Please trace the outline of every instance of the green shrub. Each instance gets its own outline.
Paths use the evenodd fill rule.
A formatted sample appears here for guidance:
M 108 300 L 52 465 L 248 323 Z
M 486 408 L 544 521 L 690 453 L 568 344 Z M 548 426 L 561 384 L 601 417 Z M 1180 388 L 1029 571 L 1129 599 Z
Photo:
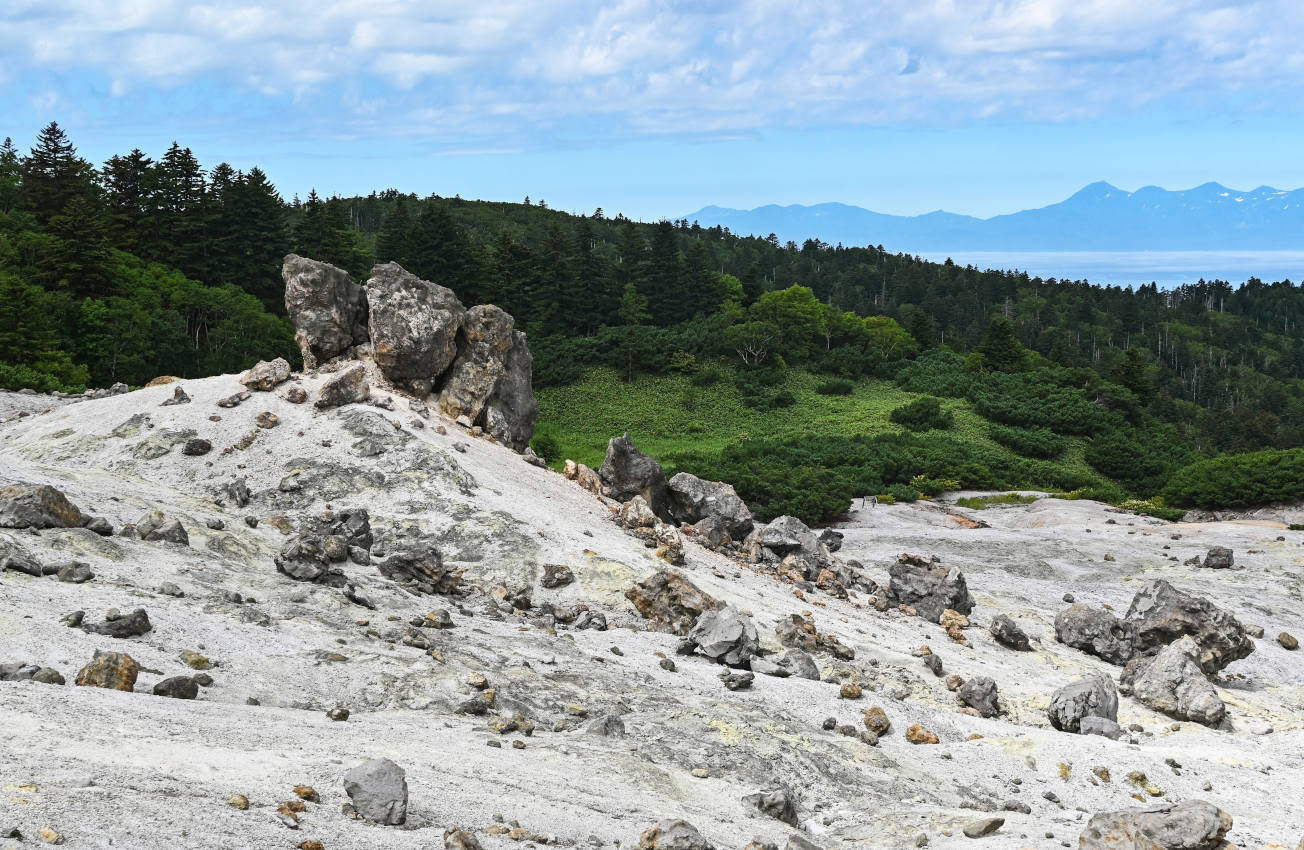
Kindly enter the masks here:
M 717 366 L 710 366 L 699 371 L 691 377 L 691 382 L 694 386 L 701 387 L 712 386 L 721 380 L 724 376 L 723 370 Z
M 789 390 L 781 390 L 770 399 L 769 407 L 776 409 L 790 407 L 796 403 L 796 398 Z
M 890 415 L 891 421 L 913 431 L 943 430 L 952 427 L 954 423 L 954 415 L 941 409 L 941 401 L 935 397 L 925 396 L 892 411 Z
M 1288 530 L 1295 531 L 1304 531 L 1304 524 L 1293 523 L 1288 525 Z
M 823 382 L 816 386 L 816 391 L 818 394 L 831 396 L 843 396 L 850 395 L 853 391 L 855 386 L 852 381 L 844 379 L 832 379 Z
M 906 484 L 892 484 L 887 487 L 885 491 L 886 495 L 892 500 L 892 503 L 901 502 L 916 502 L 921 496 L 921 492 Z
M 1035 495 L 1014 493 L 1006 493 L 990 496 L 968 497 L 957 499 L 957 506 L 978 510 L 982 510 L 993 505 L 1028 504 L 1037 501 L 1040 497 Z
M 1094 469 L 1123 485 L 1130 492 L 1145 496 L 1156 495 L 1174 471 L 1191 462 L 1195 456 L 1193 448 L 1181 438 L 1172 426 L 1153 425 L 1145 428 L 1119 426 L 1108 429 L 1089 440 L 1084 458 Z
M 1209 509 L 1241 508 L 1277 502 L 1292 502 L 1304 499 L 1304 449 L 1274 450 L 1226 456 L 1200 461 L 1182 468 L 1172 475 L 1161 493 L 1168 504 Z
M 537 455 L 549 461 L 556 461 L 561 459 L 561 448 L 554 434 L 547 432 L 543 432 L 534 435 L 529 445 Z
M 996 442 L 1025 457 L 1048 459 L 1060 456 L 1068 446 L 1068 440 L 1047 428 L 1041 427 L 1025 428 L 992 424 L 988 430 L 989 436 Z

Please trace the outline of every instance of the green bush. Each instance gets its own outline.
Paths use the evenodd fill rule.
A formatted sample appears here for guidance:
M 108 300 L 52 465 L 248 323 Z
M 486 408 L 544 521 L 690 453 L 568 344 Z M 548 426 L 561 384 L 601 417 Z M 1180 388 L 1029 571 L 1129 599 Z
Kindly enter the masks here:
M 781 390 L 770 399 L 770 407 L 776 409 L 790 407 L 796 403 L 796 398 L 789 390 Z
M 1025 457 L 1048 459 L 1060 456 L 1068 446 L 1068 440 L 1047 428 L 1041 427 L 1024 428 L 994 424 L 988 428 L 988 435 L 996 442 Z
M 1194 459 L 1196 453 L 1171 426 L 1152 425 L 1146 428 L 1120 426 L 1108 429 L 1091 439 L 1086 447 L 1085 460 L 1097 471 L 1121 484 L 1131 493 L 1151 497 L 1159 492 L 1173 472 Z
M 822 395 L 835 396 L 843 396 L 850 395 L 853 391 L 855 386 L 852 381 L 844 379 L 830 379 L 819 384 L 816 388 L 816 392 Z
M 1241 508 L 1277 502 L 1289 502 L 1304 499 L 1304 449 L 1274 450 L 1226 456 L 1200 461 L 1182 468 L 1172 475 L 1161 493 L 1168 504 L 1209 509 Z
M 549 461 L 556 461 L 561 459 L 561 448 L 554 434 L 547 432 L 536 434 L 530 442 L 531 447 L 537 455 Z
M 912 431 L 944 430 L 954 426 L 954 415 L 942 409 L 940 400 L 928 395 L 893 410 L 890 415 L 891 421 Z
M 719 382 L 724 376 L 723 370 L 717 366 L 710 366 L 699 371 L 691 377 L 691 382 L 694 386 L 701 387 L 711 386 Z

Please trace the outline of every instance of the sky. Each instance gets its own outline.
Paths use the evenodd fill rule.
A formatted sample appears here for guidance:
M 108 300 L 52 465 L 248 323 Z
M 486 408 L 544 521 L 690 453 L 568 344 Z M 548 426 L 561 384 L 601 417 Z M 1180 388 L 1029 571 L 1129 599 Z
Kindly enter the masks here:
M 1181 190 L 1212 180 L 1239 189 L 1304 187 L 1304 50 L 1304 4 L 1296 0 L 751 0 L 614 0 L 265 0 L 255 5 L 157 0 L 7 0 L 0 4 L 0 133 L 29 148 L 41 126 L 56 119 L 93 163 L 137 147 L 158 158 L 173 140 L 193 149 L 204 165 L 261 166 L 284 194 L 360 194 L 392 187 L 408 192 L 500 200 L 541 199 L 556 209 L 675 219 L 710 204 L 729 207 L 838 201 L 889 213 L 916 214 L 937 209 L 986 216 L 1057 202 L 1095 179 L 1131 190 L 1150 184 Z

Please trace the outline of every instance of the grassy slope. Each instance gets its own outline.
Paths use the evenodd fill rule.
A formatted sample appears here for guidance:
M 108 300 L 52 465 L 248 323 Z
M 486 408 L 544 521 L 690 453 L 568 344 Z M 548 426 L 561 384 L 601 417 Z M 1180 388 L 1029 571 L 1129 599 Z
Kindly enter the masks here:
M 570 458 L 596 468 L 602 461 L 608 439 L 628 431 L 639 449 L 665 463 L 684 451 L 716 452 L 741 439 L 870 435 L 903 430 L 889 420 L 890 411 L 920 396 L 904 391 L 889 381 L 861 380 L 849 396 L 823 396 L 814 391 L 826 378 L 792 370 L 784 386 L 798 399 L 792 407 L 761 411 L 746 407 L 729 376 L 708 387 L 695 387 L 686 375 L 642 376 L 627 384 L 615 370 L 594 369 L 572 385 L 539 389 L 540 418 L 536 433 L 552 433 L 559 442 L 562 456 L 549 462 Z M 954 436 L 983 443 L 1006 455 L 1010 453 L 986 437 L 987 424 L 965 400 L 943 399 L 943 407 L 955 414 Z M 1061 462 L 1085 470 L 1080 440 L 1074 440 Z

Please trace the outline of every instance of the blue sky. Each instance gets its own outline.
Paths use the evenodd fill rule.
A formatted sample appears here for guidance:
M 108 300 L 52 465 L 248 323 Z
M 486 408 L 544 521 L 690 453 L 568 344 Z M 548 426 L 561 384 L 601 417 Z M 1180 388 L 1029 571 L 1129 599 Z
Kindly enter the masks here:
M 1212 179 L 1238 189 L 1304 187 L 1304 51 L 1304 2 L 1199 0 L 812 0 L 559 2 L 532 0 L 266 0 L 256 5 L 148 0 L 8 0 L 0 10 L 0 130 L 26 148 L 44 123 L 57 119 L 93 162 L 137 146 L 157 157 L 173 139 L 193 148 L 204 164 L 261 165 L 284 193 L 362 193 L 391 186 L 414 192 L 514 200 L 527 195 L 557 208 L 650 218 L 679 216 L 709 204 L 728 206 L 839 201 L 904 215 L 938 209 L 985 216 L 1055 202 L 1097 178 L 1130 190 L 1148 184 L 1184 189 Z

